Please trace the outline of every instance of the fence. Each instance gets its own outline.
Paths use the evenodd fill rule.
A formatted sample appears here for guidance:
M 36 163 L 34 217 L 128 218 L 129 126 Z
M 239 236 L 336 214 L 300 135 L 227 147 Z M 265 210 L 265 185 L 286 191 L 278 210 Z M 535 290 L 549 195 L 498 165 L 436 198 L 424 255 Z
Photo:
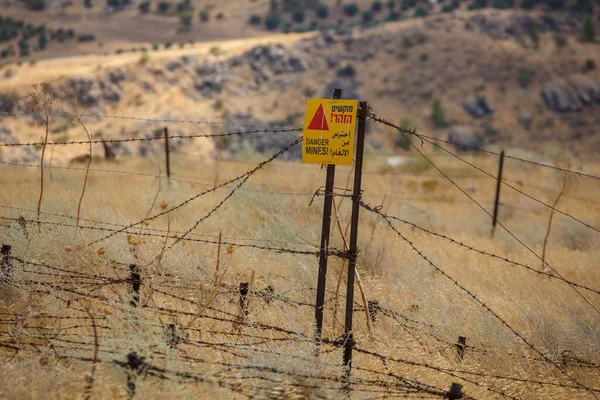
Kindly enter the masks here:
M 24 352 L 43 353 L 50 347 L 55 358 L 93 366 L 85 387 L 86 399 L 92 394 L 97 364 L 119 366 L 124 373 L 123 387 L 131 397 L 140 391 L 140 379 L 173 382 L 183 385 L 200 383 L 242 396 L 300 397 L 320 391 L 356 396 L 416 398 L 473 398 L 471 392 L 518 399 L 520 388 L 563 389 L 568 393 L 597 398 L 600 388 L 582 382 L 581 374 L 600 368 L 598 362 L 564 350 L 558 357 L 538 345 L 497 309 L 452 274 L 421 245 L 398 226 L 403 225 L 485 259 L 497 262 L 568 287 L 597 315 L 600 290 L 561 273 L 496 216 L 498 207 L 513 207 L 527 212 L 531 210 L 501 201 L 500 186 L 574 222 L 595 236 L 600 230 L 584 216 L 576 216 L 529 193 L 529 189 L 549 191 L 534 185 L 519 189 L 514 181 L 492 174 L 438 143 L 454 144 L 399 127 L 365 108 L 364 117 L 439 149 L 497 185 L 493 214 L 416 144 L 409 143 L 442 180 L 456 189 L 464 202 L 475 206 L 525 251 L 544 266 L 542 270 L 510 256 L 498 254 L 385 211 L 363 199 L 382 194 L 356 190 L 336 187 L 326 190 L 317 186 L 305 192 L 248 187 L 247 181 L 300 143 L 301 136 L 243 173 L 217 184 L 177 178 L 178 171 L 170 166 L 168 140 L 301 132 L 301 128 L 253 126 L 246 131 L 181 135 L 166 133 L 161 137 L 59 142 L 3 143 L 0 147 L 35 146 L 67 146 L 75 144 L 166 141 L 167 176 L 111 169 L 53 166 L 53 170 L 94 172 L 129 177 L 144 177 L 207 188 L 134 222 L 122 223 L 0 203 L 3 234 L 0 268 L 1 289 L 9 297 L 13 291 L 54 302 L 53 313 L 41 310 L 9 310 L 0 313 L 0 345 L 8 354 Z M 353 283 L 349 283 L 349 310 L 344 323 L 345 333 L 335 338 L 334 329 L 315 332 L 313 324 L 299 324 L 296 313 L 310 320 L 314 310 L 327 311 L 339 293 L 328 290 L 320 297 L 329 297 L 322 308 L 313 302 L 319 289 L 289 282 L 287 290 L 256 280 L 253 274 L 229 283 L 224 280 L 222 257 L 244 251 L 267 255 L 286 256 L 288 261 L 323 256 L 348 262 L 350 276 L 358 259 L 357 232 L 353 233 L 354 244 L 335 249 L 326 242 L 317 245 L 299 236 L 297 240 L 268 237 L 234 236 L 194 233 L 197 228 L 228 206 L 237 192 L 310 201 L 330 195 L 334 202 L 336 217 L 339 224 L 338 202 L 348 199 L 374 221 L 371 236 L 380 220 L 418 258 L 505 330 L 524 350 L 515 352 L 497 349 L 489 345 L 470 345 L 482 341 L 461 335 L 455 341 L 444 337 L 443 330 L 432 321 L 423 321 L 402 310 L 382 306 L 386 299 L 353 302 Z M 426 349 L 425 341 L 445 359 L 425 362 L 396 356 L 377 345 L 378 325 L 405 333 L 415 345 Z M 30 249 L 33 237 L 58 231 L 81 234 L 84 242 L 63 252 L 85 257 L 97 251 L 100 261 L 79 260 L 78 266 L 54 256 L 48 248 Z M 216 263 L 212 276 L 208 267 L 183 271 L 166 256 L 175 252 L 175 246 L 189 243 L 217 246 Z M 506 374 L 479 371 L 472 363 L 487 362 L 501 355 L 516 363 L 525 362 L 552 376 L 544 380 Z M 596 184 L 600 176 L 476 148 L 482 154 L 568 174 Z M 217 200 L 182 230 L 171 229 L 171 217 L 211 195 Z M 121 260 L 105 257 L 103 243 L 126 234 L 131 256 Z M 353 313 L 367 314 L 368 331 L 355 335 L 351 322 Z M 150 123 L 169 124 L 214 125 L 209 121 L 185 121 L 130 118 Z M 158 251 L 146 257 L 136 249 L 141 240 L 153 241 Z M 2 162 L 7 167 L 48 170 L 49 165 Z M 432 196 L 419 198 L 396 195 L 396 199 L 435 202 Z M 403 371 L 409 367 L 430 379 L 409 377 Z M 571 195 L 573 201 L 595 204 L 593 199 Z M 166 230 L 151 226 L 155 222 L 169 220 Z M 91 118 L 125 119 L 130 117 L 87 115 Z M 308 263 L 317 270 L 317 261 L 309 259 Z M 343 364 L 337 350 L 343 347 Z M 456 200 L 437 199 L 454 205 Z M 55 117 L 74 117 L 66 113 Z

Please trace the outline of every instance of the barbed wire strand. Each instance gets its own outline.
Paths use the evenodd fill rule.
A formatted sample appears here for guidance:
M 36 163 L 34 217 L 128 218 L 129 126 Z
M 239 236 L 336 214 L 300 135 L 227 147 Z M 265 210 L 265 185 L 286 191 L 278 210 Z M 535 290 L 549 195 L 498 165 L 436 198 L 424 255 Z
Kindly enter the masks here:
M 488 211 L 463 189 L 459 186 L 418 148 L 418 147 L 408 140 L 407 134 L 412 134 L 417 136 L 423 143 L 423 139 L 414 131 L 407 130 L 391 123 L 376 116 L 371 108 L 369 111 L 369 117 L 373 119 L 377 117 L 377 121 L 385 121 L 386 125 L 393 127 L 399 131 L 403 136 L 418 153 L 442 175 L 447 180 L 486 214 L 491 218 L 493 218 L 492 214 Z M 543 259 L 512 232 L 499 221 L 497 221 L 497 224 L 522 246 L 542 262 L 546 266 L 561 277 L 563 276 L 545 260 Z M 570 286 L 596 313 L 600 315 L 600 310 L 596 307 L 574 286 L 570 285 Z

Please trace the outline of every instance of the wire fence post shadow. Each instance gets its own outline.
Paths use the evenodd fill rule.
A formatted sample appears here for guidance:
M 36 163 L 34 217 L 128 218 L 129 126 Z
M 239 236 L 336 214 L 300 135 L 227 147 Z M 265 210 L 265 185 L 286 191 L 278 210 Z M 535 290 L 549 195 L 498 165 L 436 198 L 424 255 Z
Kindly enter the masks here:
M 460 361 L 462 361 L 464 357 L 466 350 L 467 346 L 466 341 L 467 340 L 466 336 L 460 336 L 458 337 L 458 341 L 456 344 L 457 354 L 459 358 Z
M 170 183 L 171 174 L 170 169 L 170 153 L 169 142 L 168 127 L 164 128 L 165 145 L 166 165 L 166 171 L 169 182 Z
M 1 256 L 0 263 L 0 282 L 7 281 L 11 278 L 12 274 L 12 265 L 11 254 L 12 246 L 7 244 L 3 244 L 0 252 Z
M 141 277 L 138 266 L 134 264 L 129 265 L 131 277 L 130 280 L 132 287 L 132 298 L 130 304 L 134 307 L 138 307 L 140 295 Z
M 333 201 L 333 192 L 335 176 L 335 165 L 327 165 L 326 182 L 325 188 L 324 205 L 322 223 L 322 231 L 320 247 L 317 292 L 315 307 L 316 335 L 316 342 L 320 344 L 323 322 L 323 311 L 325 295 L 326 279 L 328 260 L 328 254 L 330 234 L 332 205 Z M 342 95 L 342 89 L 334 89 L 333 94 L 333 99 L 340 99 Z
M 358 113 L 358 127 L 356 147 L 356 154 L 354 183 L 352 199 L 351 230 L 350 237 L 346 306 L 345 320 L 344 345 L 343 363 L 346 370 L 346 377 L 349 377 L 351 370 L 353 348 L 355 343 L 353 337 L 352 327 L 353 319 L 354 287 L 355 273 L 358 249 L 357 248 L 358 232 L 359 214 L 361 198 L 361 190 L 364 146 L 365 130 L 368 106 L 367 102 L 360 102 Z
M 503 169 L 504 159 L 504 151 L 501 151 L 499 165 L 499 169 L 497 183 L 494 209 L 493 218 L 492 236 L 494 235 L 495 227 L 496 227 L 499 204 L 500 190 L 501 186 Z

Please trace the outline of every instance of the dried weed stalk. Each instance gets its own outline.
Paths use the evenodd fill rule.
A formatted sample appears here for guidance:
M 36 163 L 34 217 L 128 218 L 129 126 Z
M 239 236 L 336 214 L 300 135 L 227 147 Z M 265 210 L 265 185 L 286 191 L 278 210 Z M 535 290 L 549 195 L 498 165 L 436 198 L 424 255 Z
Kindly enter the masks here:
M 560 192 L 554 202 L 550 214 L 546 234 L 544 239 L 542 255 L 541 257 L 542 261 L 542 270 L 547 273 L 549 270 L 546 266 L 545 258 L 546 254 L 547 243 L 551 230 L 554 212 L 561 198 L 565 193 L 569 191 L 571 184 L 570 176 L 566 172 L 563 177 L 562 187 Z M 567 162 L 567 169 L 570 163 Z
M 74 95 L 73 100 L 74 114 L 76 119 L 79 124 L 84 130 L 88 138 L 89 150 L 89 155 L 84 180 L 82 191 L 79 201 L 77 210 L 77 214 L 76 225 L 79 226 L 80 214 L 81 207 L 82 203 L 85 193 L 90 168 L 92 160 L 92 149 L 91 136 L 87 128 L 83 122 L 80 115 L 85 114 L 85 109 L 83 113 L 80 113 L 76 95 Z
M 49 133 L 49 129 L 52 113 L 52 108 L 55 100 L 50 85 L 43 83 L 40 85 L 33 85 L 34 90 L 29 94 L 28 106 L 29 110 L 43 120 L 41 123 L 45 128 L 45 134 L 40 161 L 40 191 L 37 209 L 37 220 L 40 221 L 41 207 L 44 190 L 44 159 Z

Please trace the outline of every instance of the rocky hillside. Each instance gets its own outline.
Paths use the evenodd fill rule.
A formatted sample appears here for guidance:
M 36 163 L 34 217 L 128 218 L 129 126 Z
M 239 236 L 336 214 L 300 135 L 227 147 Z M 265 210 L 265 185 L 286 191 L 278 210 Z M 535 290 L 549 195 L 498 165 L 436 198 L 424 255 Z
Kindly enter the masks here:
M 23 96 L 42 77 L 51 84 L 52 92 L 63 111 L 69 111 L 73 100 L 86 105 L 88 113 L 153 117 L 158 119 L 223 120 L 230 131 L 254 124 L 300 125 L 306 97 L 330 97 L 333 87 L 342 87 L 345 97 L 367 100 L 379 114 L 397 123 L 416 128 L 423 133 L 459 141 L 466 145 L 529 149 L 554 153 L 559 148 L 566 148 L 581 157 L 593 157 L 600 149 L 598 126 L 600 119 L 600 54 L 598 44 L 579 41 L 583 20 L 568 14 L 554 15 L 486 11 L 460 13 L 392 23 L 378 27 L 335 30 L 297 36 L 287 35 L 235 43 L 225 42 L 150 54 L 82 58 L 78 65 L 87 65 L 85 70 L 59 68 L 58 61 L 5 69 L 5 89 L 0 104 L 4 112 L 27 112 L 27 103 Z M 161 125 L 142 121 L 87 118 L 86 123 L 95 136 L 112 137 L 148 136 L 160 134 Z M 1 141 L 22 141 L 39 138 L 41 131 L 34 116 L 4 116 Z M 250 151 L 268 151 L 288 141 L 286 136 L 268 140 L 258 134 L 247 142 L 231 140 L 226 143 L 231 154 Z M 405 146 L 392 131 L 376 126 L 370 126 L 370 147 L 378 152 L 391 153 L 394 146 Z M 57 118 L 51 123 L 52 140 L 84 139 L 85 135 L 73 121 Z M 113 150 L 119 157 L 130 154 L 145 155 L 152 153 L 147 145 L 127 144 Z M 174 141 L 173 146 L 191 154 L 208 154 L 212 147 L 197 143 L 188 147 Z M 173 124 L 170 132 L 184 133 L 218 129 L 199 125 Z M 0 155 L 5 160 L 27 160 L 34 158 L 30 150 L 23 152 L 11 150 Z M 85 149 L 74 147 L 68 151 L 57 148 L 56 159 L 66 161 Z

